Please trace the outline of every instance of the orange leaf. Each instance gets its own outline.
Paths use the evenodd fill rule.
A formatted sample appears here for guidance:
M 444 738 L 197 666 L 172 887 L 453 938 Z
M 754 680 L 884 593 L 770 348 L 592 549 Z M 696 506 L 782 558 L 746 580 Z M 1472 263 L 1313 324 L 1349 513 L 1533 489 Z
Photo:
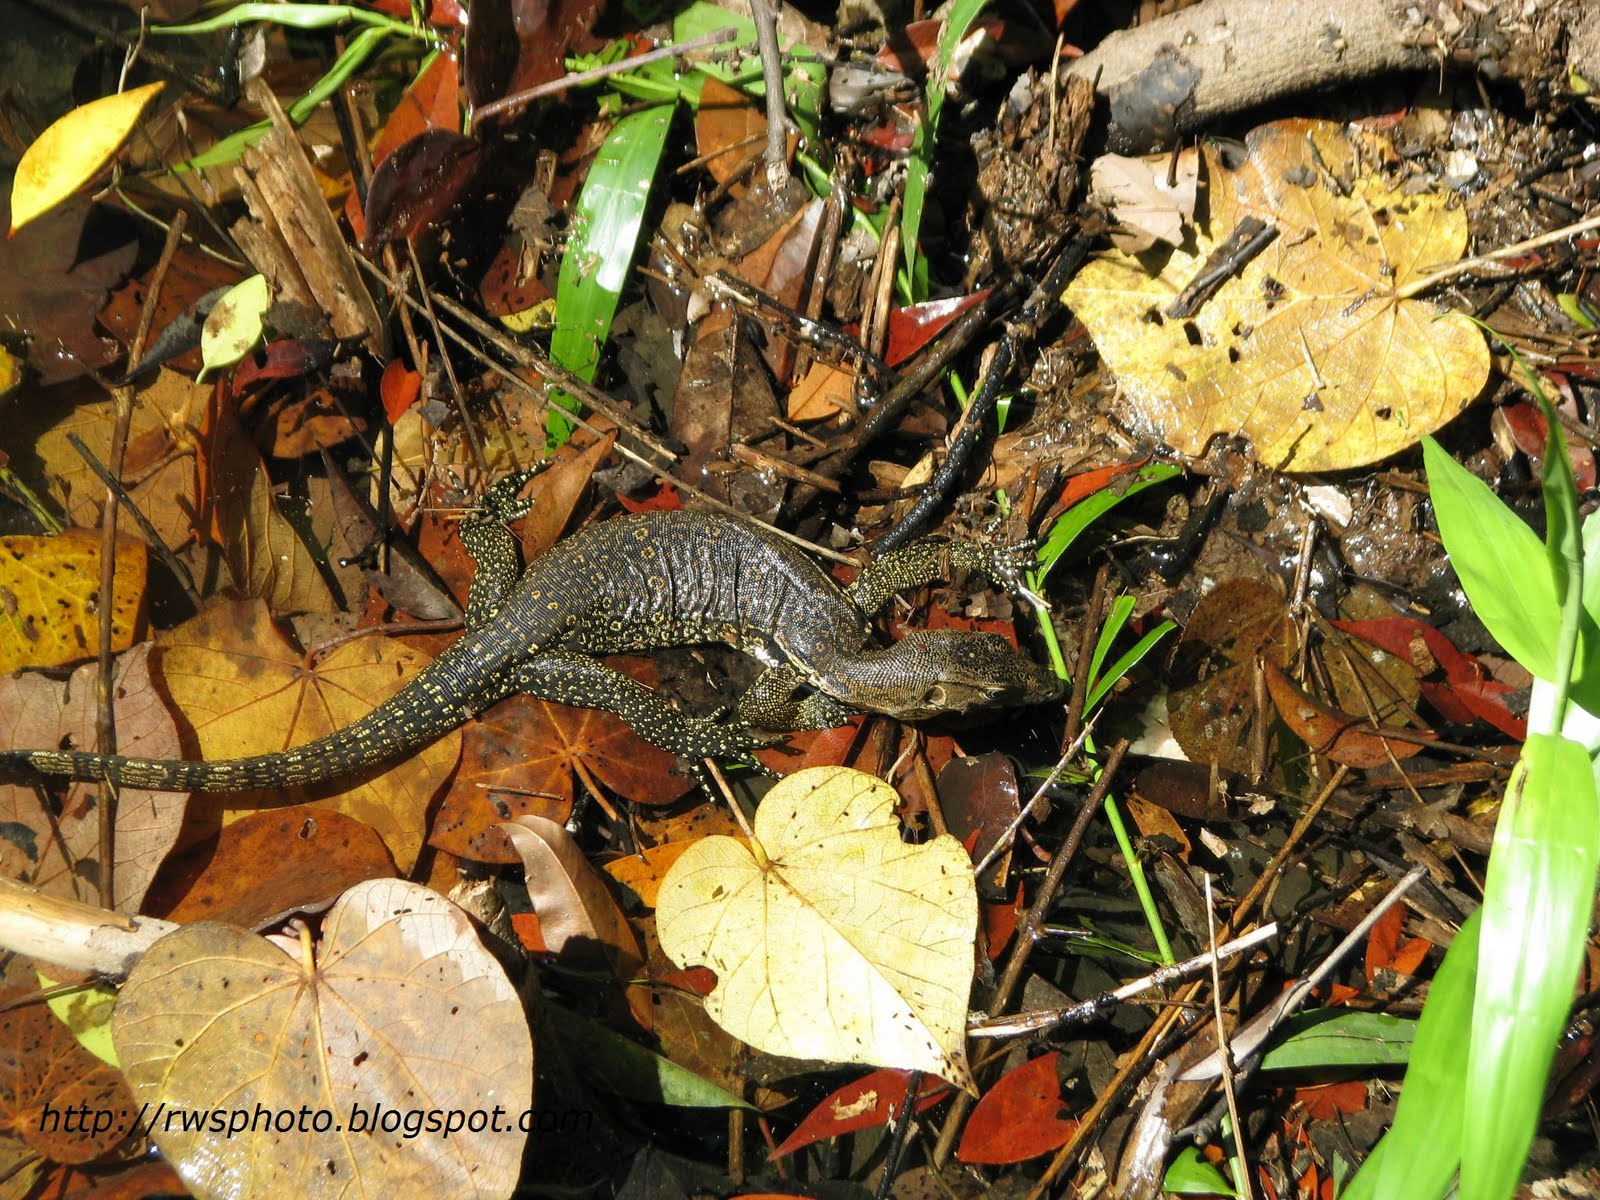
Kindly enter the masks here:
M 1368 1098 L 1366 1085 L 1360 1080 L 1330 1084 L 1295 1088 L 1295 1101 L 1314 1119 L 1332 1119 L 1340 1115 L 1360 1112 L 1367 1107 Z
M 968 1122 L 956 1157 L 964 1163 L 999 1165 L 1020 1162 L 1052 1151 L 1065 1144 L 1079 1126 L 1077 1120 L 1061 1118 L 1062 1102 L 1058 1072 L 1059 1052 L 1052 1052 L 1036 1058 L 1007 1073 L 979 1101 Z

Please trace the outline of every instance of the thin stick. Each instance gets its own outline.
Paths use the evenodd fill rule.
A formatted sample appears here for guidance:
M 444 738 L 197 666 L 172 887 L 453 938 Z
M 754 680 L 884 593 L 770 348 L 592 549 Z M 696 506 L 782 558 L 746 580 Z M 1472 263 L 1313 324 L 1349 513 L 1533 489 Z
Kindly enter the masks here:
M 1476 257 L 1461 260 L 1434 273 L 1413 281 L 1395 292 L 1397 299 L 1410 298 L 1452 278 L 1495 263 L 1499 260 L 1515 256 L 1600 227 L 1600 213 L 1584 220 Z
M 116 489 L 108 484 L 101 528 L 100 618 L 98 629 L 99 670 L 96 685 L 96 723 L 97 749 L 103 753 L 116 753 L 113 705 L 112 622 L 119 501 Z M 128 361 L 136 364 L 143 355 L 164 280 L 181 239 L 186 213 L 180 209 L 167 233 L 128 352 Z M 98 814 L 99 871 L 98 894 L 102 908 L 114 909 L 115 818 L 117 803 L 114 788 L 108 780 L 101 780 Z M 119 478 L 124 464 L 133 408 L 133 386 L 127 383 L 112 390 L 115 420 L 109 456 L 111 478 Z
M 521 107 L 537 99 L 591 83 L 619 74 L 625 73 L 652 62 L 683 55 L 688 51 L 734 42 L 738 31 L 732 27 L 725 27 L 696 39 L 663 47 L 618 61 L 566 76 L 479 106 L 475 111 L 475 119 L 480 120 Z

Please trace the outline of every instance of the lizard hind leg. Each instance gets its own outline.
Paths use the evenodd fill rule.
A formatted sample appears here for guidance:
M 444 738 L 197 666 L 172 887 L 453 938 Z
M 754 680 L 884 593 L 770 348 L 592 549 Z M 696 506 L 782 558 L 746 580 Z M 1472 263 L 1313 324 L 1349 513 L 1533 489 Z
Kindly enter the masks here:
M 502 602 L 519 576 L 519 549 L 517 540 L 507 527 L 507 523 L 519 519 L 532 509 L 532 501 L 518 496 L 524 485 L 548 463 L 548 459 L 532 467 L 512 473 L 491 486 L 480 500 L 475 514 L 461 525 L 461 541 L 476 565 L 468 594 L 464 626 L 469 632 L 492 624 Z

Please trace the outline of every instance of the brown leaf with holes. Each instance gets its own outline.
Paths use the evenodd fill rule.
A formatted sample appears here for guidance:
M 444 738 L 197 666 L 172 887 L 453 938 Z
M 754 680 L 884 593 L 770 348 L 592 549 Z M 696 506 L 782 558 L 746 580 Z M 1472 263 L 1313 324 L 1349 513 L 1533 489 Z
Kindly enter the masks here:
M 213 760 L 281 752 L 342 729 L 375 709 L 428 664 L 424 655 L 391 639 L 370 636 L 347 641 L 311 664 L 278 630 L 260 600 L 217 604 L 159 638 L 158 672 L 169 696 L 192 730 L 202 758 Z M 318 804 L 360 819 L 378 831 L 402 871 L 409 870 L 420 848 L 425 813 L 459 757 L 459 732 L 455 731 L 397 757 L 387 765 L 301 788 L 239 794 L 229 800 L 223 821 L 237 820 L 245 810 L 279 806 L 293 798 L 315 798 Z
M 1259 658 L 1281 666 L 1288 665 L 1298 638 L 1280 591 L 1262 580 L 1238 579 L 1221 582 L 1199 602 L 1186 625 L 1172 668 L 1173 685 L 1167 702 L 1172 733 L 1189 760 L 1216 764 L 1228 770 L 1245 772 L 1251 769 L 1251 731 L 1254 721 L 1265 715 L 1257 712 L 1254 695 L 1256 663 Z
M 323 906 L 363 880 L 395 876 L 394 860 L 376 831 L 361 821 L 326 808 L 299 805 L 250 813 L 222 829 L 215 837 L 190 848 L 166 864 L 146 909 L 181 924 L 210 919 L 249 928 L 296 908 Z
M 98 905 L 100 870 L 98 784 L 71 783 L 59 811 L 44 807 L 40 791 L 32 785 L 0 783 L 0 875 L 32 884 L 50 893 Z M 76 749 L 95 748 L 97 663 L 80 667 L 65 684 L 33 672 L 0 679 L 0 749 L 31 749 L 64 746 Z M 180 833 L 185 807 L 182 796 L 122 787 L 116 809 L 115 860 L 112 878 L 114 908 L 122 912 L 138 912 L 147 888 Z M 146 642 L 119 658 L 115 670 L 112 702 L 120 752 L 131 756 L 170 757 L 182 754 L 175 722 L 166 704 L 151 685 L 148 661 L 151 646 Z
M 105 607 L 101 602 L 101 534 L 90 529 L 69 529 L 53 537 L 14 535 L 0 539 L 0 674 L 26 667 L 51 667 L 81 661 L 97 653 L 100 626 Z M 110 612 L 112 650 L 117 653 L 130 647 L 142 622 L 147 569 L 147 548 L 142 541 L 122 533 L 117 541 Z

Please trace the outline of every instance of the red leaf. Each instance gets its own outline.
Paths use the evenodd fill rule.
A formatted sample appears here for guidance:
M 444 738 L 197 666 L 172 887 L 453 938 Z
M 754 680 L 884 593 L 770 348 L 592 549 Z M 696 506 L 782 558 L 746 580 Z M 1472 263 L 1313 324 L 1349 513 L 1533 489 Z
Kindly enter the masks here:
M 1367 1106 L 1367 1086 L 1359 1080 L 1332 1084 L 1297 1088 L 1295 1092 L 1295 1100 L 1311 1118 L 1327 1120 L 1341 1115 L 1363 1111 Z
M 1460 650 L 1440 631 L 1414 618 L 1398 616 L 1366 621 L 1333 621 L 1334 626 L 1411 663 L 1425 675 L 1433 673 L 1425 660 L 1429 657 L 1444 671 L 1446 683 L 1423 681 L 1423 694 L 1446 719 L 1458 724 L 1470 724 L 1476 717 L 1520 741 L 1526 737 L 1526 721 L 1512 714 L 1499 697 L 1516 689 L 1491 679 L 1480 661 Z
M 400 359 L 393 359 L 386 365 L 380 380 L 380 394 L 385 412 L 391 425 L 396 424 L 420 395 L 421 377 L 417 372 L 413 371 Z
M 970 1117 L 956 1157 L 964 1163 L 998 1165 L 1019 1162 L 1054 1151 L 1067 1142 L 1078 1127 L 1077 1120 L 1061 1118 L 1062 1102 L 1057 1066 L 1061 1054 L 1052 1052 L 1031 1060 L 1006 1074 L 979 1100 Z
M 773 1158 L 781 1157 L 814 1142 L 862 1129 L 884 1125 L 896 1114 L 905 1099 L 910 1072 L 885 1068 L 875 1071 L 837 1090 L 822 1101 L 772 1154 Z M 946 1099 L 955 1089 L 934 1077 L 925 1077 L 915 1102 L 915 1111 L 921 1112 Z
M 642 500 L 634 500 L 617 493 L 615 497 L 624 509 L 632 513 L 651 511 L 677 510 L 683 507 L 681 496 L 671 483 L 663 483 L 655 494 Z
M 984 289 L 970 295 L 926 302 L 891 311 L 885 361 L 890 367 L 904 362 L 950 325 L 967 310 L 980 303 L 989 295 L 990 289 Z

